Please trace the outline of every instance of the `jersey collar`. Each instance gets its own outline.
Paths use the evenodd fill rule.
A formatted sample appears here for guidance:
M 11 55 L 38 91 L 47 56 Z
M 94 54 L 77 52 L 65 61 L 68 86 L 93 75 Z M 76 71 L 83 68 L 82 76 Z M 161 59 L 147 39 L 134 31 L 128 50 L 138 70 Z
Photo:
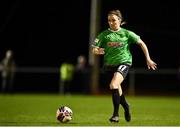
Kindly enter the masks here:
M 116 32 L 120 31 L 121 27 L 119 29 L 115 31 L 109 28 L 107 29 L 112 32 Z

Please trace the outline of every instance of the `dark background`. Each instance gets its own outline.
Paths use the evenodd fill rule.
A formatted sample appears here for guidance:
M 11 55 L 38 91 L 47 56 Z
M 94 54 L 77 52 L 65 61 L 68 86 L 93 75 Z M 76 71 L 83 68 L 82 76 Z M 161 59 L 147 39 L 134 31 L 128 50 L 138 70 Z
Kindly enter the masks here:
M 0 59 L 3 58 L 7 49 L 11 49 L 14 51 L 14 55 L 17 66 L 22 67 L 59 67 L 63 61 L 74 63 L 75 65 L 78 55 L 83 54 L 88 58 L 90 25 L 91 0 L 80 0 L 58 1 L 32 0 L 6 0 L 0 2 Z M 180 23 L 180 10 L 178 2 L 171 1 L 151 0 L 147 1 L 117 0 L 101 0 L 101 3 L 99 7 L 100 11 L 100 24 L 98 32 L 108 28 L 107 19 L 107 11 L 114 9 L 120 9 L 127 23 L 123 27 L 133 31 L 141 37 L 147 45 L 152 58 L 158 65 L 158 69 L 166 69 L 170 68 L 177 69 L 180 64 L 179 41 L 180 31 L 179 33 Z M 35 92 L 44 91 L 50 92 L 51 91 L 58 91 L 59 75 L 56 73 L 39 73 L 33 72 L 29 73 L 23 72 L 16 75 L 15 91 L 27 91 L 27 90 Z M 158 90 L 158 92 L 164 90 L 166 91 L 179 92 L 179 80 L 177 80 L 177 75 L 146 75 L 137 75 L 136 89 L 142 91 L 153 91 Z M 143 52 L 137 45 L 133 45 L 131 48 L 133 56 L 133 68 L 142 68 L 146 69 L 146 65 Z M 100 83 L 105 86 L 100 86 L 102 90 L 107 85 L 104 83 Z M 103 81 L 103 77 L 100 76 L 100 80 Z
M 61 2 L 59 1 L 23 0 L 8 0 L 4 1 L 1 1 L 0 20 L 0 58 L 2 58 L 7 49 L 13 49 L 16 62 L 19 66 L 59 66 L 64 61 L 69 61 L 75 63 L 78 55 L 84 54 L 88 57 L 90 10 L 90 0 L 66 1 Z M 133 31 L 141 36 L 141 37 L 146 43 L 149 49 L 152 59 L 157 62 L 159 68 L 177 68 L 179 60 L 179 34 L 180 36 L 179 27 L 179 17 L 180 19 L 179 8 L 177 2 L 171 1 L 162 1 L 158 0 L 144 1 L 118 0 L 102 0 L 100 8 L 101 12 L 101 23 L 99 31 L 103 30 L 107 28 L 107 12 L 112 9 L 120 9 L 127 23 L 124 27 Z M 133 46 L 132 50 L 134 57 L 134 61 L 133 66 L 138 67 L 142 67 L 146 66 L 143 54 L 139 47 Z
M 88 54 L 89 27 L 90 1 L 64 1 L 63 3 L 54 1 L 50 1 L 22 0 L 17 0 L 15 1 L 6 1 L 2 4 L 1 19 L 1 56 L 1 58 L 6 49 L 10 48 L 14 50 L 14 54 L 16 62 L 19 66 L 60 66 L 61 62 L 66 61 L 75 62 L 76 57 L 80 54 Z

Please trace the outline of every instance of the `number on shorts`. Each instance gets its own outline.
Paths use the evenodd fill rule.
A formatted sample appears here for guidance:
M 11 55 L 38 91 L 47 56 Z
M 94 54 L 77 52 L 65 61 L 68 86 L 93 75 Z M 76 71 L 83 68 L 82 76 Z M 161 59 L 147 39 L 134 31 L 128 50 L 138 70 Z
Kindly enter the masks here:
M 126 69 L 126 65 L 120 65 L 118 68 L 118 70 L 122 72 Z

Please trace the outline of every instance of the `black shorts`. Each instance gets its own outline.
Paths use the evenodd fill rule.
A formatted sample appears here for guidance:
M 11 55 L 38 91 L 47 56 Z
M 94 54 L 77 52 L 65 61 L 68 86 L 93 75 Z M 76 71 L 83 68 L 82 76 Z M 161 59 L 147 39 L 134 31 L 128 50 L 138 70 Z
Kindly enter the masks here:
M 123 77 L 125 79 L 128 73 L 129 69 L 131 66 L 127 64 L 121 64 L 117 66 L 104 66 L 104 70 L 106 73 L 110 73 L 114 74 L 115 72 L 119 72 Z

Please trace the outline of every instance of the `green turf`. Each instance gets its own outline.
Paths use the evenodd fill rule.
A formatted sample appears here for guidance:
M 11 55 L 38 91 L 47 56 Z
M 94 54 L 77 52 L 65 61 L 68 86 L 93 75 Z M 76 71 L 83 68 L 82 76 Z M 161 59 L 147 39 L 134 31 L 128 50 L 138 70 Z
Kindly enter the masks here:
M 112 104 L 110 95 L 102 96 L 94 96 L 72 95 L 67 96 L 51 95 L 41 95 L 23 94 L 25 95 L 19 94 L 13 95 L 0 95 L 0 126 L 12 125 L 15 126 L 76 126 L 120 126 L 118 125 L 125 126 L 180 126 L 180 99 L 177 97 L 155 97 L 145 96 L 147 97 L 139 96 L 132 97 L 127 95 L 127 99 L 131 106 L 132 118 L 132 122 L 125 122 L 122 107 L 120 107 L 120 122 L 117 124 L 109 123 L 108 119 L 111 115 L 112 111 Z M 63 124 L 58 122 L 55 117 L 56 111 L 62 105 L 69 106 L 73 111 L 73 119 L 69 123 Z

